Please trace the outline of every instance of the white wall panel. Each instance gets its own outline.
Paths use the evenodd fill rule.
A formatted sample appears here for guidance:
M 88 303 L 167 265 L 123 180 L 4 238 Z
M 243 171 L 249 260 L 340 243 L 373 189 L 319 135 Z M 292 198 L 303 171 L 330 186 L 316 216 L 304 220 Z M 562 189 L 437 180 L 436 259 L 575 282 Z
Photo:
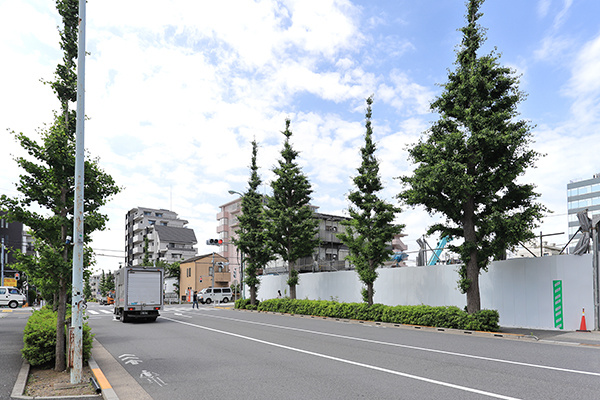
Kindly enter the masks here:
M 562 280 L 564 330 L 574 330 L 579 329 L 583 308 L 587 309 L 586 320 L 588 328 L 594 327 L 592 272 L 592 256 L 587 254 L 582 256 L 566 255 L 537 258 L 521 258 L 491 263 L 488 272 L 480 274 L 480 288 L 482 308 L 499 310 L 501 326 L 540 329 L 554 329 L 554 303 L 553 280 Z M 407 305 L 456 306 L 462 309 L 466 304 L 466 297 L 457 290 L 458 265 L 438 265 L 425 267 L 384 268 L 378 270 L 379 276 L 375 283 L 374 302 L 389 305 Z M 297 288 L 297 298 L 329 300 L 335 298 L 342 302 L 361 302 L 361 284 L 355 271 L 341 271 L 337 272 L 300 274 L 300 284 Z M 289 289 L 286 283 L 287 275 L 262 276 L 257 298 L 262 300 L 276 297 L 278 290 L 289 295 Z

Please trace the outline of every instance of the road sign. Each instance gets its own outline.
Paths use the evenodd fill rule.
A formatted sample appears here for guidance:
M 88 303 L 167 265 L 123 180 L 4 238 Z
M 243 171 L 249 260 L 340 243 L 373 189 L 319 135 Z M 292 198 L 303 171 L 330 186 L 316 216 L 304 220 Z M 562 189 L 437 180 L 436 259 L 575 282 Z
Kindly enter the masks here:
M 17 285 L 17 280 L 13 278 L 9 278 L 5 277 L 4 280 L 4 285 L 7 286 L 16 287 Z

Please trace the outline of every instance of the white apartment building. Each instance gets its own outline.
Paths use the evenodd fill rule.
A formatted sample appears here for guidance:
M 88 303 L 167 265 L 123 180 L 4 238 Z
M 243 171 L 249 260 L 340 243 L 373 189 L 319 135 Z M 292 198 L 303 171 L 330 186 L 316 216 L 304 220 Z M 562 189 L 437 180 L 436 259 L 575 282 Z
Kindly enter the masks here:
M 145 239 L 148 238 L 148 251 L 149 261 L 153 263 L 158 260 L 169 262 L 182 261 L 188 258 L 196 256 L 198 250 L 193 247 L 197 242 L 193 229 L 186 228 L 188 221 L 178 218 L 178 214 L 172 211 L 163 209 L 154 209 L 142 207 L 130 209 L 126 214 L 125 241 L 125 265 L 137 266 L 143 263 L 145 252 Z

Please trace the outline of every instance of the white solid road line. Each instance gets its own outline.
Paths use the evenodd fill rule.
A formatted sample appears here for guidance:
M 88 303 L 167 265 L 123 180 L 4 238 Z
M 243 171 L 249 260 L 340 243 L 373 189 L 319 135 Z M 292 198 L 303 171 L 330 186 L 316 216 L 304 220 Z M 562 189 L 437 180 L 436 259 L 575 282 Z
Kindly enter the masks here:
M 417 380 L 433 384 L 473 393 L 504 400 L 521 400 L 517 398 L 502 395 L 477 389 L 436 380 L 379 367 L 318 353 L 279 344 L 262 340 L 229 332 L 206 327 L 191 323 L 168 318 L 163 318 L 176 323 L 187 325 L 193 327 L 248 340 L 275 347 L 310 355 L 335 361 L 365 368 Z
M 468 358 L 478 359 L 481 360 L 522 366 L 566 372 L 600 377 L 600 373 L 578 370 L 535 364 L 493 358 L 453 352 L 420 347 L 400 344 L 347 336 L 296 328 L 258 322 L 242 320 L 222 316 L 208 315 L 212 318 L 231 320 L 233 321 L 265 326 L 287 330 L 291 330 L 313 334 L 333 337 L 370 343 L 410 349 Z

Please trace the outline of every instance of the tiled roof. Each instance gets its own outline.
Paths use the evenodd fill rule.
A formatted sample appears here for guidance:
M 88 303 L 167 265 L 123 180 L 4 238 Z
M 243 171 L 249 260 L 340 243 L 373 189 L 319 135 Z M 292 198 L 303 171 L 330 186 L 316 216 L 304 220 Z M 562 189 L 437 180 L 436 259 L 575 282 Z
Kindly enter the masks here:
M 195 234 L 193 229 L 178 227 L 174 227 L 158 225 L 154 225 L 154 229 L 158 234 L 161 242 L 170 242 L 192 244 L 196 244 L 197 242 Z

